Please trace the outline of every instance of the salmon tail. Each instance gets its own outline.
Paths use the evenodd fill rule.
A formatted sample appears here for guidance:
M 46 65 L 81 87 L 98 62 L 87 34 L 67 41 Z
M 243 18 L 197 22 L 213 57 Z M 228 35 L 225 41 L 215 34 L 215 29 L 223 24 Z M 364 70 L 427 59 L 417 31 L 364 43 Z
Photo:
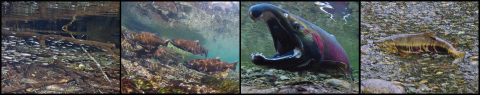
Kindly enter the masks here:
M 205 56 L 206 59 L 208 54 L 208 49 L 206 49 Z
M 230 68 L 235 71 L 236 71 L 236 68 L 238 61 L 236 61 L 232 63 L 234 65 Z
M 351 74 L 349 74 L 351 79 L 352 83 L 354 82 L 353 69 L 354 68 L 350 67 L 349 73 Z
M 165 40 L 165 42 L 164 46 L 167 47 L 170 41 L 170 39 L 166 39 L 168 40 Z
M 466 54 L 465 52 L 459 52 L 458 55 L 462 60 Z

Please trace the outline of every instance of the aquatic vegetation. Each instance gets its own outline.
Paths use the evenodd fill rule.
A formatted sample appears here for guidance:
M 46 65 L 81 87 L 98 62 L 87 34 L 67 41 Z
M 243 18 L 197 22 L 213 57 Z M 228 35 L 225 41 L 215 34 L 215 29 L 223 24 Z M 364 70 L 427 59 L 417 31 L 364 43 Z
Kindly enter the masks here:
M 123 74 L 125 79 L 141 79 L 145 82 L 138 82 L 130 87 L 124 92 L 141 93 L 155 93 L 170 94 L 175 93 L 182 94 L 191 93 L 195 94 L 216 93 L 220 92 L 198 81 L 210 74 L 202 73 L 188 68 L 183 65 L 176 65 L 184 62 L 179 62 L 180 58 L 189 60 L 193 59 L 197 59 L 195 55 L 199 55 L 207 54 L 205 47 L 200 46 L 198 42 L 183 39 L 194 39 L 202 42 L 209 43 L 214 39 L 222 38 L 225 36 L 216 34 L 214 35 L 210 32 L 228 34 L 227 30 L 219 32 L 214 29 L 221 28 L 238 28 L 238 25 L 227 25 L 231 27 L 222 27 L 228 24 L 221 24 L 236 20 L 231 18 L 233 14 L 219 16 L 218 13 L 223 11 L 215 11 L 215 18 L 222 19 L 218 21 L 211 16 L 213 14 L 205 14 L 205 12 L 192 7 L 191 2 L 170 2 L 136 2 L 122 3 L 122 8 L 126 9 L 123 16 L 129 18 L 122 19 L 122 23 L 125 27 L 122 31 L 122 43 L 122 47 L 126 47 L 122 51 L 122 61 L 128 61 L 124 66 L 126 74 Z M 165 44 L 156 45 L 155 43 L 149 43 L 141 40 L 146 40 L 154 37 L 153 36 L 164 38 Z M 215 26 L 204 24 L 193 23 L 200 20 L 210 22 L 214 24 L 219 24 L 219 26 Z M 148 34 L 153 37 L 147 37 L 146 33 L 141 33 L 137 34 L 131 31 L 146 31 L 157 34 Z M 151 85 L 145 85 L 146 80 L 150 80 Z M 174 41 L 165 39 L 181 39 L 181 41 Z M 198 16 L 204 17 L 207 19 L 198 19 Z M 221 40 L 224 42 L 229 42 L 232 40 Z M 231 37 L 238 37 L 238 33 Z M 225 38 L 231 39 L 230 35 Z M 201 2 L 207 4 L 211 2 Z M 230 3 L 221 3 L 230 5 Z M 197 28 L 200 26 L 204 29 Z M 223 74 L 227 75 L 229 72 Z M 224 45 L 224 43 L 218 45 Z M 142 89 L 137 89 L 139 87 Z
M 231 93 L 238 94 L 240 89 L 238 84 L 239 84 L 237 80 L 233 80 L 222 78 L 210 76 L 201 79 L 202 83 L 207 84 L 207 87 L 210 87 L 214 89 L 218 90 L 219 93 Z

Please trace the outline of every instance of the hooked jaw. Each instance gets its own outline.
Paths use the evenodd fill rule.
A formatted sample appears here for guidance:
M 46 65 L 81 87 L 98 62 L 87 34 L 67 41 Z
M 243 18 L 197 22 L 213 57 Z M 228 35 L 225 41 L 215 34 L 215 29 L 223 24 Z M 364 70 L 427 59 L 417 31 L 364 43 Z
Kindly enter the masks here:
M 267 24 L 274 42 L 274 46 L 277 54 L 270 58 L 266 58 L 262 53 L 251 54 L 251 59 L 253 63 L 259 66 L 265 67 L 269 66 L 275 68 L 274 66 L 279 67 L 278 65 L 283 63 L 287 64 L 283 66 L 289 66 L 292 64 L 284 61 L 290 61 L 295 62 L 295 60 L 299 60 L 302 56 L 303 48 L 302 43 L 296 35 L 298 29 L 294 29 L 293 24 L 299 24 L 292 20 L 288 19 L 291 15 L 286 11 L 273 5 L 265 3 L 259 3 L 261 4 L 252 5 L 249 10 L 249 14 L 253 21 L 259 21 L 262 17 Z
M 279 55 L 278 53 L 274 55 L 270 58 L 266 58 L 262 53 L 252 53 L 251 56 L 251 61 L 256 65 L 260 67 L 280 68 L 284 68 L 281 66 L 288 67 L 290 66 L 285 66 L 285 64 L 292 65 L 291 63 L 301 61 L 303 57 L 302 55 L 302 51 L 298 48 L 296 48 L 291 51 L 283 55 Z

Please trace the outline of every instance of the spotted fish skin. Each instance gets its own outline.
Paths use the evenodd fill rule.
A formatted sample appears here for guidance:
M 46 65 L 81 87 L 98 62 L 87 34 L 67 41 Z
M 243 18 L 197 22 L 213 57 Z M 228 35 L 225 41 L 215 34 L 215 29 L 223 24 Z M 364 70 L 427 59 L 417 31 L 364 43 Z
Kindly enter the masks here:
M 200 45 L 198 40 L 194 41 L 187 40 L 183 39 L 171 39 L 170 42 L 171 43 L 175 46 L 179 48 L 188 52 L 190 52 L 194 54 L 195 55 L 199 55 L 203 56 L 205 53 L 205 58 L 207 58 L 208 49 L 207 49 Z
M 225 62 L 221 61 L 218 57 L 217 58 L 209 59 L 199 59 L 195 60 L 185 61 L 183 65 L 187 67 L 188 68 L 201 72 L 224 72 L 228 69 L 236 70 L 236 66 L 238 62 L 238 61 L 231 63 L 232 64 Z
M 464 57 L 466 53 L 464 52 L 457 51 L 456 46 L 440 38 L 436 37 L 435 36 L 434 34 L 430 33 L 422 33 L 418 34 L 402 34 L 390 36 L 373 42 L 383 50 L 387 52 L 393 53 L 397 53 L 401 55 L 405 54 L 406 53 L 422 53 L 426 52 L 435 53 L 447 53 L 457 58 L 462 58 Z

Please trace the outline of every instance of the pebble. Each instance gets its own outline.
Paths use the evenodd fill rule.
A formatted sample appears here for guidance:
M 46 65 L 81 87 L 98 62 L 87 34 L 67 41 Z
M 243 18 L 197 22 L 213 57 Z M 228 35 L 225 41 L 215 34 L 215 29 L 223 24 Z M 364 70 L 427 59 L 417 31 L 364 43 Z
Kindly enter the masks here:
M 23 78 L 20 80 L 20 83 L 28 83 L 32 84 L 39 83 L 33 79 Z
M 3 58 L 11 60 L 12 59 L 14 58 L 10 57 L 4 56 Z
M 435 86 L 431 89 L 438 90 L 440 88 L 437 86 Z
M 455 64 L 461 61 L 461 60 L 462 59 L 459 58 L 455 59 L 453 62 L 452 60 L 452 64 Z
M 260 68 L 256 68 L 255 67 L 254 72 L 261 72 L 263 70 Z
M 273 72 L 267 71 L 269 72 L 265 72 L 264 71 L 263 76 L 270 76 L 274 75 L 274 72 Z
M 477 65 L 478 63 L 478 61 L 473 61 L 469 63 L 472 65 Z
M 258 79 L 263 80 L 267 79 L 265 78 L 267 77 L 261 77 Z
M 254 73 L 252 74 L 251 74 L 247 77 L 261 77 L 263 75 L 260 73 Z
M 478 56 L 472 56 L 471 59 L 478 59 Z
M 330 78 L 330 76 L 325 74 L 320 74 L 317 76 L 317 80 L 320 81 L 320 78 L 325 78 L 323 79 Z
M 278 85 L 280 85 L 282 83 L 277 81 L 273 84 Z
M 250 69 L 249 69 L 245 71 L 247 72 L 246 73 L 248 74 L 253 71 Z
M 404 89 L 404 87 L 400 86 L 389 81 L 387 81 L 379 79 L 365 79 L 367 80 L 362 80 L 361 85 L 361 89 L 363 93 L 372 93 L 376 94 L 383 93 L 406 93 Z
M 291 79 L 285 76 L 281 76 L 280 79 L 280 80 L 284 81 L 282 80 L 289 80 Z
M 350 84 L 350 83 L 344 80 L 336 79 L 329 79 L 327 80 L 326 80 L 325 84 L 328 85 L 332 85 L 330 86 L 345 88 L 345 90 L 354 90 L 358 91 L 358 86 Z
M 20 55 L 25 56 L 31 56 L 31 54 L 25 53 L 20 53 Z

